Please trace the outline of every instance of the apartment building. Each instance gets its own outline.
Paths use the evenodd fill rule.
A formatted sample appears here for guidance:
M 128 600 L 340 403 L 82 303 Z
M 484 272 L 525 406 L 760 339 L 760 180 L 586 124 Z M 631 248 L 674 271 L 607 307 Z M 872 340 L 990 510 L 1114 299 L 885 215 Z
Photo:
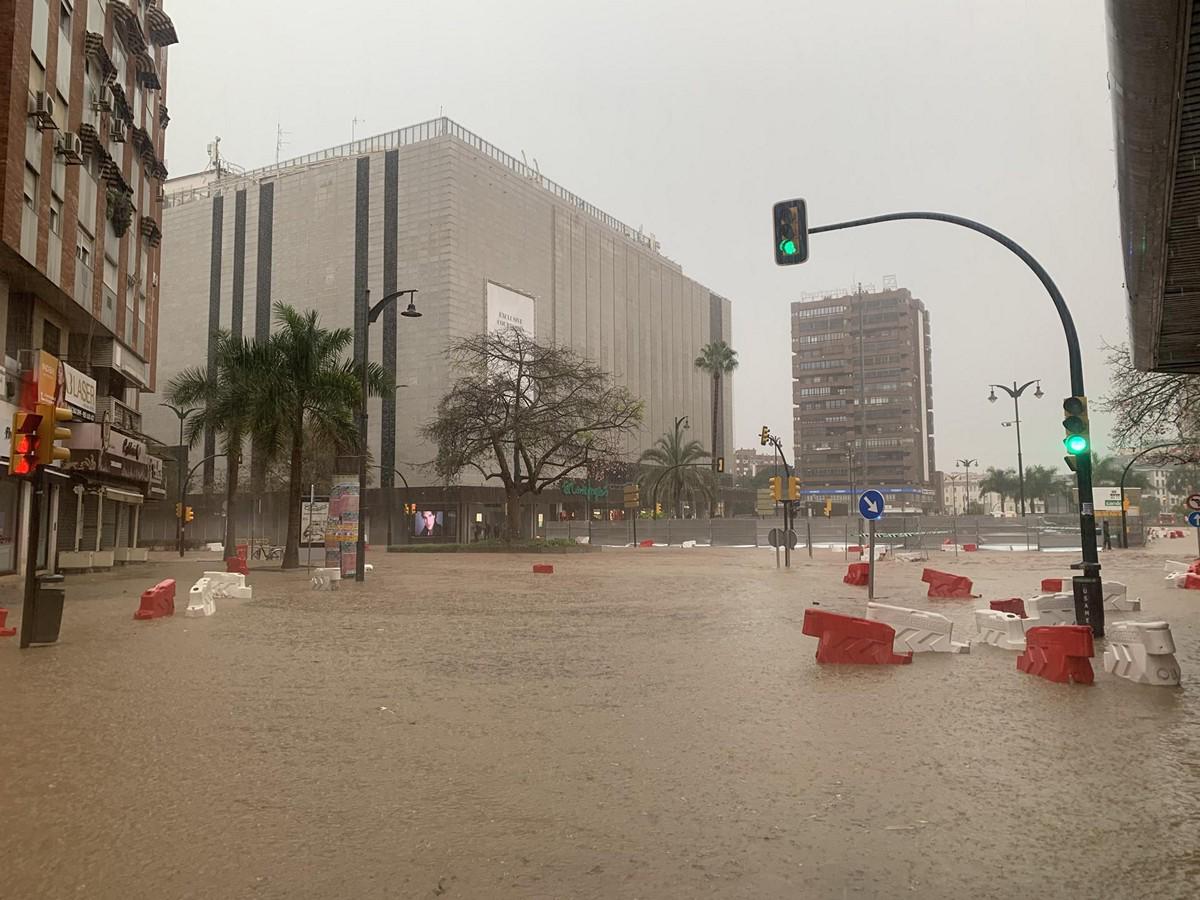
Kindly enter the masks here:
M 740 448 L 735 451 L 734 458 L 734 470 L 735 478 L 739 483 L 744 479 L 753 478 L 761 469 L 773 467 L 777 464 L 777 457 L 773 454 L 764 453 L 752 448 Z
M 162 469 L 141 432 L 140 394 L 154 385 L 162 182 L 168 174 L 163 160 L 164 135 L 169 119 L 165 98 L 167 48 L 178 39 L 160 0 L 12 0 L 0 25 L 0 90 L 9 116 L 0 134 L 0 322 L 3 333 L 5 391 L 0 400 L 0 417 L 9 432 L 16 407 L 34 386 L 73 409 L 72 460 L 50 475 L 38 565 L 58 564 L 62 568 L 103 567 L 144 557 L 135 551 L 141 503 L 161 492 Z M 28 515 L 29 486 L 8 477 L 5 458 L 0 483 L 0 573 L 19 569 L 22 526 Z
M 868 486 L 894 496 L 898 508 L 931 509 L 940 504 L 932 483 L 935 469 L 931 364 L 930 323 L 924 304 L 904 288 L 877 292 L 834 295 L 791 303 L 794 447 L 804 495 L 810 500 L 841 499 Z

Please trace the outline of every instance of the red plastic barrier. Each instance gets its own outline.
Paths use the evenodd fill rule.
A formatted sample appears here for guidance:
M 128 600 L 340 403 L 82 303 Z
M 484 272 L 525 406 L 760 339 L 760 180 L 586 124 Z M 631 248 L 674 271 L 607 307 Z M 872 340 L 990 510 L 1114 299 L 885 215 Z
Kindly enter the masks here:
M 654 541 L 651 539 L 647 539 L 640 542 L 638 546 L 642 548 L 654 547 Z
M 927 597 L 950 598 L 970 598 L 974 595 L 971 593 L 973 584 L 971 580 L 963 576 L 959 576 L 927 568 L 923 570 L 922 581 L 928 583 L 929 587 L 927 593 Z
M 0 637 L 13 637 L 16 633 L 16 627 L 5 627 L 8 612 L 8 608 L 0 608 Z
M 1040 626 L 1029 629 L 1026 633 L 1026 650 L 1017 659 L 1017 670 L 1058 682 L 1065 683 L 1093 684 L 1094 674 L 1090 660 L 1095 651 L 1091 626 L 1075 625 L 1057 626 Z
M 134 614 L 134 620 L 143 620 L 174 615 L 175 601 L 176 582 L 173 578 L 161 582 L 141 595 L 140 607 Z
M 849 553 L 859 553 L 863 552 L 863 547 L 859 545 L 851 545 L 847 547 Z
M 533 573 L 538 574 L 553 574 L 555 568 L 550 564 L 533 564 Z
M 225 560 L 227 573 L 235 573 L 244 575 L 248 575 L 248 568 L 246 560 L 240 557 L 230 557 Z
M 945 538 L 942 543 L 943 546 L 952 546 L 955 542 L 950 538 Z
M 1027 618 L 1024 606 L 1024 601 L 1020 598 L 1012 598 L 1008 599 L 989 601 L 989 609 L 1018 615 L 1022 619 Z
M 974 543 L 965 543 L 962 548 L 964 552 L 974 552 L 978 551 L 978 545 Z
M 843 579 L 844 583 L 855 586 L 867 586 L 869 577 L 869 563 L 852 563 L 848 565 L 847 572 Z
M 1200 590 L 1200 575 L 1189 572 L 1184 574 L 1183 580 L 1176 582 L 1177 586 L 1185 589 L 1196 590 Z
M 810 608 L 805 610 L 802 633 L 819 639 L 815 658 L 821 664 L 864 664 L 879 665 L 912 663 L 912 653 L 894 654 L 893 649 L 895 630 L 885 623 Z
M 1065 579 L 1061 578 L 1049 578 L 1041 580 L 1041 591 L 1044 593 L 1056 593 L 1064 591 L 1063 583 Z
M 1200 558 L 1189 565 L 1187 572 L 1195 574 L 1200 574 Z

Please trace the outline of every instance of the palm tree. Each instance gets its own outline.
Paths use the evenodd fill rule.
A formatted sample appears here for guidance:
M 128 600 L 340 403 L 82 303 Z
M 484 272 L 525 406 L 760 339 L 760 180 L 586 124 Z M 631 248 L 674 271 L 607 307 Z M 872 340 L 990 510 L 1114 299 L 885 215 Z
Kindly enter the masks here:
M 711 455 L 713 472 L 716 473 L 717 459 L 722 453 L 723 449 L 718 428 L 720 402 L 722 398 L 722 379 L 738 367 L 737 353 L 723 340 L 718 340 L 701 347 L 700 354 L 694 361 L 694 366 L 710 375 L 712 382 L 712 451 Z
M 642 453 L 639 459 L 639 483 L 644 496 L 650 496 L 673 507 L 677 518 L 682 518 L 682 505 L 685 495 L 693 499 L 699 496 L 712 504 L 716 494 L 715 477 L 711 471 L 703 468 L 702 464 L 710 455 L 697 440 L 684 441 L 682 420 L 677 420 L 673 431 L 658 438 L 653 446 Z
M 1093 454 L 1092 459 L 1092 481 L 1095 486 L 1119 486 L 1126 464 L 1116 455 L 1104 456 Z M 1135 468 L 1129 471 L 1125 478 L 1125 487 L 1149 487 L 1149 482 L 1146 476 Z
M 986 493 L 997 493 L 1001 499 L 1001 512 L 1005 510 L 1005 500 L 1011 496 L 1014 501 L 1014 509 L 1019 491 L 1017 475 L 1014 469 L 998 469 L 994 467 L 989 467 L 979 483 L 979 491 L 981 496 Z
M 1027 496 L 1030 500 L 1042 499 L 1044 511 L 1049 511 L 1051 497 L 1059 494 L 1059 475 L 1052 467 L 1034 465 L 1025 468 L 1025 488 Z
M 258 423 L 256 398 L 264 381 L 273 369 L 267 348 L 248 339 L 234 338 L 226 330 L 215 334 L 215 367 L 211 370 L 199 367 L 188 368 L 175 375 L 166 386 L 165 394 L 169 402 L 179 407 L 198 406 L 198 411 L 189 419 L 185 439 L 189 446 L 194 446 L 208 430 L 221 435 L 221 449 L 227 461 L 226 494 L 226 523 L 224 539 L 224 554 L 227 558 L 235 555 L 236 499 L 239 471 L 245 438 L 256 430 Z
M 322 327 L 314 309 L 303 313 L 279 301 L 273 306 L 277 328 L 269 340 L 268 351 L 273 364 L 271 373 L 263 379 L 256 397 L 256 443 L 269 459 L 287 449 L 289 453 L 288 523 L 282 569 L 299 567 L 300 510 L 302 499 L 305 436 L 306 432 L 334 451 L 367 452 L 358 446 L 355 413 L 362 403 L 359 365 L 343 356 L 353 344 L 353 332 L 347 328 L 329 329 Z M 379 364 L 367 365 L 368 393 L 376 397 L 391 388 L 391 379 Z

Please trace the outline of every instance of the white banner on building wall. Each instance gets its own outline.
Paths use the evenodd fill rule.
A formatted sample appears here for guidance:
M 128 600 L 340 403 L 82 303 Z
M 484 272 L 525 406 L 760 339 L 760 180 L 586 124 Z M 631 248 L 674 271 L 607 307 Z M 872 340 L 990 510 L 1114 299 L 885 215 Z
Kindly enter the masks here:
M 488 281 L 486 287 L 487 332 L 490 333 L 506 327 L 514 327 L 522 329 L 531 335 L 535 335 L 535 301 L 532 297 Z

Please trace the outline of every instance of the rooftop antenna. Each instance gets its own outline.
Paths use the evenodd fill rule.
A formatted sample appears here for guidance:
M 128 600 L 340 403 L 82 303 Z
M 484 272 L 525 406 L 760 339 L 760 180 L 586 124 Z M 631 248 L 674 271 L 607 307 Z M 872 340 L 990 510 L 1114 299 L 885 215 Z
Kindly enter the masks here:
M 219 177 L 221 172 L 222 164 L 220 154 L 220 146 L 221 139 L 219 136 L 215 136 L 212 142 L 209 143 L 206 148 L 209 159 L 209 167 L 215 171 Z
M 352 120 L 352 143 L 356 138 L 356 133 L 357 125 L 361 123 L 365 124 L 367 120 L 360 118 L 356 116 Z
M 275 160 L 276 165 L 278 165 L 280 161 L 281 150 L 286 143 L 283 136 L 291 134 L 282 130 L 281 123 L 277 123 L 276 145 Z

